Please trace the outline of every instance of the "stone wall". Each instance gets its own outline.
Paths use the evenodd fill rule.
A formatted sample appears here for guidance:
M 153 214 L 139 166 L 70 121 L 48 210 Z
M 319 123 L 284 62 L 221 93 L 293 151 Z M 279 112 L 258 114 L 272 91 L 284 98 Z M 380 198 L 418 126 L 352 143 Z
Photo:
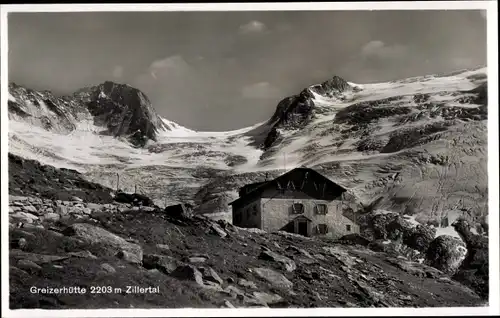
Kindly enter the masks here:
M 330 201 L 309 199 L 305 200 L 273 198 L 262 198 L 260 202 L 262 214 L 262 229 L 269 232 L 278 231 L 294 219 L 301 215 L 311 220 L 310 234 L 317 235 L 316 228 L 317 224 L 326 224 L 328 228 L 328 232 L 327 236 L 337 238 L 347 234 L 355 233 L 359 233 L 359 226 L 349 219 L 342 215 L 342 201 Z M 302 203 L 304 206 L 304 214 L 294 214 L 291 206 L 295 203 Z M 318 204 L 326 204 L 328 208 L 328 212 L 324 215 L 317 214 L 315 207 Z M 350 231 L 347 230 L 347 226 L 350 226 Z

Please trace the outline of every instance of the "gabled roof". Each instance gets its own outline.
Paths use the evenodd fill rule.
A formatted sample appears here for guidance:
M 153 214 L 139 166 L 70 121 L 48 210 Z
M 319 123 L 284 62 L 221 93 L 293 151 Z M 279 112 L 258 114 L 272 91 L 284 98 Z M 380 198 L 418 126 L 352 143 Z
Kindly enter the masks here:
M 296 217 L 292 220 L 292 222 L 297 220 L 301 220 L 312 221 L 311 219 L 303 215 L 300 215 Z
M 294 178 L 302 180 L 307 178 L 311 178 L 315 180 L 319 181 L 323 183 L 327 183 L 330 187 L 341 193 L 348 190 L 337 184 L 323 175 L 311 168 L 300 167 L 291 170 L 272 180 L 264 182 L 260 185 L 258 185 L 246 194 L 228 204 L 233 205 L 237 203 L 259 197 L 264 191 L 275 186 L 282 181 L 294 176 Z

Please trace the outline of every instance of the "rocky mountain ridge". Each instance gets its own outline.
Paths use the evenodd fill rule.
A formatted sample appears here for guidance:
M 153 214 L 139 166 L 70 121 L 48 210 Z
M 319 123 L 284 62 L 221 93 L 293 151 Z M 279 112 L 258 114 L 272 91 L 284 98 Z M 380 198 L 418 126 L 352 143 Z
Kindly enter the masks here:
M 98 133 L 110 135 L 116 137 L 124 137 L 135 146 L 145 146 L 149 140 L 155 141 L 158 133 L 163 130 L 171 129 L 155 111 L 146 95 L 139 90 L 128 85 L 107 81 L 101 84 L 79 90 L 72 95 L 57 97 L 48 91 L 39 92 L 28 89 L 14 83 L 9 83 L 9 97 L 8 101 L 9 113 L 9 118 L 28 121 L 33 125 L 41 127 L 46 130 L 53 131 L 63 134 L 68 134 L 75 130 L 82 122 L 87 121 L 89 126 L 94 126 Z

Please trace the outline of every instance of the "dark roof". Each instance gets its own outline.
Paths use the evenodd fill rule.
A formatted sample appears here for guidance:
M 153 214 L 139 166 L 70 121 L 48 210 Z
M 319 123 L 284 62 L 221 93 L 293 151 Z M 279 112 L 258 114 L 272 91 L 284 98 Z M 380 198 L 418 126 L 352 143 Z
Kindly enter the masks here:
M 260 186 L 268 182 L 269 181 L 260 181 L 262 182 L 258 182 L 247 184 L 240 188 L 239 193 L 239 195 L 240 197 L 244 195 L 249 192 L 254 190 Z
M 311 168 L 300 167 L 291 170 L 281 175 L 274 179 L 270 180 L 266 182 L 261 182 L 260 186 L 258 183 L 250 184 L 243 187 L 243 188 L 248 186 L 257 185 L 253 189 L 237 199 L 229 203 L 229 205 L 233 205 L 237 203 L 257 197 L 263 193 L 267 189 L 275 184 L 275 182 L 285 179 L 291 175 L 299 174 L 304 177 L 307 174 L 312 176 L 312 178 L 321 180 L 328 183 L 333 187 L 342 192 L 348 191 L 345 188 L 337 184 L 323 175 Z

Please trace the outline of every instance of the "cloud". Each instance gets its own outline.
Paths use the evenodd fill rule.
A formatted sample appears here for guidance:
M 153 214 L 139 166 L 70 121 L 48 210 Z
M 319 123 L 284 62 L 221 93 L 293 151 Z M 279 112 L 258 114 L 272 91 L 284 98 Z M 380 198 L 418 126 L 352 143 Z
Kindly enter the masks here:
M 186 74 L 190 72 L 191 67 L 185 60 L 182 56 L 178 55 L 173 55 L 175 56 L 170 56 L 163 59 L 159 59 L 152 62 L 148 69 L 148 73 L 153 79 L 157 79 L 164 76 L 181 76 Z
M 124 68 L 122 66 L 118 65 L 114 67 L 113 72 L 113 77 L 119 79 L 117 78 L 121 78 L 123 76 Z
M 258 99 L 275 98 L 279 97 L 282 95 L 280 91 L 269 83 L 267 82 L 260 82 L 247 85 L 242 88 L 241 93 L 244 98 L 254 99 Z
M 265 31 L 267 28 L 265 24 L 259 21 L 253 20 L 246 24 L 240 26 L 239 28 L 240 32 L 244 34 L 253 33 L 259 33 Z
M 381 60 L 390 59 L 399 59 L 405 56 L 408 52 L 407 47 L 403 45 L 396 44 L 392 45 L 387 45 L 383 42 L 378 40 L 374 40 L 369 42 L 362 47 L 361 52 L 361 56 L 366 59 L 377 59 Z

